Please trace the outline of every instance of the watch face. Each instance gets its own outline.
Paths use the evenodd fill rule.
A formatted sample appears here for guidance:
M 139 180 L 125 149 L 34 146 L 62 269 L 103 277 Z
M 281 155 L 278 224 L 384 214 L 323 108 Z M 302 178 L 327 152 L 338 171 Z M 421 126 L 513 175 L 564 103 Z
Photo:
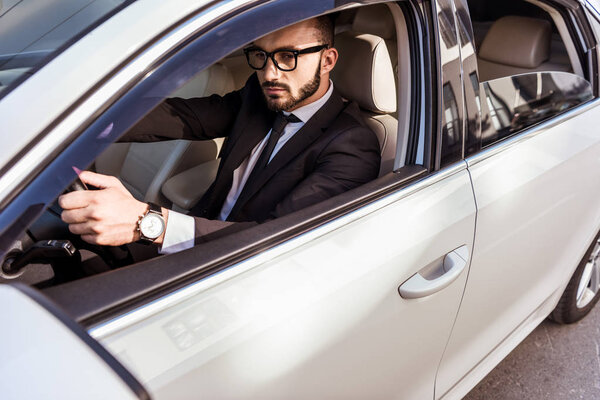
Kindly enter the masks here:
M 164 229 L 164 220 L 159 216 L 155 214 L 150 213 L 143 218 L 140 223 L 140 232 L 146 237 L 150 239 L 155 239 L 159 237 L 163 233 Z

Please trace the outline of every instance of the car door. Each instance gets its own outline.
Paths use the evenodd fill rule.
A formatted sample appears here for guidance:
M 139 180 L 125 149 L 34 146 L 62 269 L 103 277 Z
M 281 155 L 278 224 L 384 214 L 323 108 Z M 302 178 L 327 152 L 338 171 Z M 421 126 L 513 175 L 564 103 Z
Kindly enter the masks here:
M 192 394 L 213 398 L 431 398 L 435 373 L 462 295 L 472 243 L 475 212 L 469 178 L 463 164 L 408 187 L 381 200 L 233 266 L 229 270 L 202 280 L 111 322 L 94 328 L 90 333 L 135 373 L 156 398 L 188 397 Z M 457 275 L 443 288 L 444 272 Z M 406 289 L 405 299 L 398 291 L 399 286 Z
M 156 398 L 201 396 L 213 398 L 432 398 L 435 373 L 459 305 L 467 274 L 474 233 L 475 207 L 470 181 L 464 161 L 459 161 L 425 178 L 266 250 L 154 301 L 92 328 L 90 333 L 132 370 Z M 285 7 L 286 1 L 254 13 L 256 20 Z M 414 167 L 408 167 L 387 177 L 393 183 Z
M 43 291 L 71 311 L 87 301 L 110 304 L 80 318 L 90 334 L 128 368 L 155 398 L 395 398 L 433 398 L 435 375 L 464 291 L 472 249 L 475 223 L 475 203 L 466 163 L 459 159 L 439 169 L 429 167 L 426 152 L 437 152 L 427 128 L 438 129 L 440 122 L 429 106 L 412 117 L 416 121 L 429 121 L 429 126 L 417 123 L 413 136 L 422 133 L 421 164 L 411 163 L 347 195 L 326 203 L 321 214 L 299 214 L 302 219 L 284 218 L 236 235 L 230 241 L 204 245 L 182 252 Z M 139 116 L 139 109 L 152 107 L 139 101 L 139 93 L 150 87 L 156 91 L 173 91 L 182 75 L 190 79 L 186 57 L 191 57 L 195 68 L 203 68 L 258 36 L 302 19 L 333 10 L 333 6 L 316 1 L 278 1 L 241 9 L 224 17 L 213 9 L 190 16 L 184 25 L 129 61 L 120 72 L 137 76 L 114 95 L 118 100 L 103 107 L 86 110 L 91 121 L 71 143 L 10 202 L 3 212 L 4 220 L 43 209 L 73 177 L 73 166 L 83 167 Z M 421 40 L 432 37 L 433 26 L 417 25 Z M 421 82 L 415 90 L 427 97 L 427 88 L 440 82 Z M 120 298 L 120 291 L 136 284 L 145 285 Z M 455 80 L 456 70 L 446 69 L 442 79 Z M 405 12 L 430 12 L 413 3 Z M 462 153 L 460 140 L 451 142 L 453 152 Z M 135 18 L 135 12 L 125 9 L 121 17 Z M 118 74 L 105 84 L 115 85 L 122 76 Z M 21 220 L 7 225 L 20 227 L 27 222 Z M 413 42 L 413 50 L 423 49 L 421 42 Z M 209 19 L 211 30 L 200 32 Z M 412 18 L 425 24 L 422 14 Z M 49 181 L 56 193 L 47 193 Z M 93 282 L 105 282 L 99 290 Z M 174 68 L 183 75 L 171 74 Z M 103 34 L 101 26 L 95 36 Z
M 552 311 L 575 268 L 595 236 L 600 218 L 596 200 L 599 194 L 600 171 L 599 166 L 600 136 L 595 126 L 600 114 L 592 84 L 574 73 L 546 71 L 499 78 L 465 90 L 481 100 L 484 150 L 475 150 L 467 160 L 477 203 L 477 227 L 471 268 L 460 310 L 438 374 L 436 385 L 436 398 L 460 398 L 481 379 Z M 493 137 L 486 146 L 486 137 Z

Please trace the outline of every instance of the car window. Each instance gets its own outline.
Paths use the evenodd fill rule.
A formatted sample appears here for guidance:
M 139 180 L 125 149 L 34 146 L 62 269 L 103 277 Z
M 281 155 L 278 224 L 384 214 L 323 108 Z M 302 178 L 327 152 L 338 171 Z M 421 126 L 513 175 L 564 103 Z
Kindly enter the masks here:
M 86 1 L 66 0 L 29 1 L 6 0 L 0 3 L 0 76 L 0 97 L 7 94 L 9 87 L 31 75 L 32 69 L 41 67 L 61 51 L 60 49 L 98 24 L 131 3 L 131 0 L 90 0 Z
M 575 44 L 570 37 L 562 19 L 555 11 L 551 13 L 531 3 L 521 0 L 512 0 L 492 5 L 478 0 L 469 0 L 468 4 L 475 38 L 480 82 L 521 73 L 541 71 L 556 71 L 573 72 L 582 75 L 577 57 L 574 53 Z
M 482 148 L 488 146 L 560 114 L 594 98 L 593 88 L 582 67 L 579 38 L 571 37 L 563 16 L 567 12 L 536 3 L 516 0 L 492 4 L 477 0 L 467 0 L 467 5 L 470 11 L 470 22 L 466 13 L 457 13 L 461 26 L 472 23 L 478 76 L 472 73 L 464 82 L 465 90 L 474 92 L 478 112 L 482 113 L 479 142 Z M 478 150 L 476 146 L 468 146 L 466 154 L 471 154 Z M 464 63 L 472 62 L 465 59 Z
M 506 78 L 502 78 L 482 83 L 488 114 L 484 123 L 485 127 L 482 133 L 482 145 L 487 146 L 509 136 L 562 113 L 594 98 L 591 85 L 584 79 L 576 75 L 562 72 L 543 72 L 525 74 Z
M 143 78 L 134 88 L 102 114 L 27 187 L 11 205 L 12 215 L 21 215 L 13 230 L 29 227 L 16 242 L 6 244 L 14 262 L 17 256 L 44 239 L 72 239 L 74 246 L 86 246 L 70 234 L 64 224 L 53 231 L 52 227 L 59 224 L 61 210 L 51 203 L 76 175 L 76 171 L 88 168 L 106 174 L 118 176 L 132 195 L 143 201 L 151 201 L 183 213 L 188 212 L 211 183 L 219 166 L 219 153 L 226 144 L 220 139 L 200 143 L 178 140 L 159 143 L 113 143 L 141 118 L 166 98 L 189 98 L 223 94 L 242 88 L 253 71 L 248 65 L 243 49 L 253 39 L 294 21 L 283 14 L 268 10 L 282 9 L 282 4 L 265 5 L 266 12 L 278 16 L 267 25 L 250 25 L 248 32 L 237 28 L 239 37 L 221 34 L 234 26 L 234 20 L 200 36 Z M 342 58 L 332 79 L 335 87 L 346 99 L 354 101 L 365 122 L 376 133 L 383 159 L 379 177 L 353 194 L 344 195 L 322 208 L 315 205 L 310 213 L 288 218 L 288 228 L 276 228 L 278 239 L 273 241 L 270 230 L 261 229 L 246 238 L 239 257 L 247 257 L 249 247 L 254 252 L 290 237 L 289 226 L 305 225 L 304 230 L 353 210 L 388 193 L 394 187 L 400 187 L 423 173 L 422 167 L 407 164 L 405 172 L 395 172 L 398 158 L 416 145 L 409 140 L 411 129 L 421 129 L 419 124 L 421 109 L 406 101 L 404 110 L 396 106 L 396 87 L 401 87 L 408 97 L 420 80 L 404 79 L 396 83 L 395 71 L 400 71 L 399 76 L 409 76 L 415 43 L 400 42 L 398 38 L 413 37 L 396 32 L 397 15 L 402 15 L 401 9 L 394 4 L 365 7 L 366 13 L 355 9 L 344 10 L 338 16 L 342 22 L 336 28 L 335 45 Z M 128 265 L 145 257 L 124 253 L 117 248 L 106 251 L 88 246 L 87 250 L 72 260 L 75 264 L 85 264 L 84 268 L 70 268 L 58 281 L 77 283 L 80 278 L 118 279 L 114 274 L 98 274 Z M 363 91 L 351 85 L 358 80 L 369 80 L 359 71 L 370 71 L 370 61 L 358 63 L 353 45 L 365 43 L 376 47 L 389 67 L 377 71 L 379 77 L 385 76 L 388 83 L 375 85 L 385 89 L 385 99 L 376 106 L 360 99 Z M 199 251 L 203 262 L 196 255 L 192 264 L 183 252 L 163 257 L 158 264 L 173 264 L 168 273 L 182 276 L 197 275 L 203 266 L 213 261 L 211 252 Z M 15 275 L 0 276 L 4 280 L 16 280 L 43 287 L 54 286 L 52 262 L 44 262 L 34 268 L 25 268 Z M 144 268 L 145 278 L 155 279 L 160 287 L 165 278 L 165 268 L 158 268 L 153 278 L 150 268 Z M 299 14 L 308 17 L 322 12 L 321 6 L 312 8 L 296 4 Z M 156 289 L 156 285 L 146 283 L 121 288 L 139 293 Z M 235 254 L 241 247 L 223 237 L 217 249 L 228 249 Z M 95 307 L 104 295 L 90 298 L 88 304 L 67 302 L 73 306 Z M 388 25 L 372 24 L 373 18 L 384 18 Z M 110 303 L 120 298 L 116 288 L 111 293 Z M 47 182 L 51 182 L 56 192 L 50 194 Z M 407 120 L 398 121 L 399 116 L 406 116 Z M 63 263 L 65 254 L 57 254 Z M 98 155 L 90 167 L 94 153 Z M 368 46 L 362 51 L 371 53 Z M 425 159 L 422 153 L 416 158 Z M 255 17 L 243 15 L 250 20 Z M 406 30 L 406 25 L 397 25 Z M 46 204 L 51 206 L 43 211 Z

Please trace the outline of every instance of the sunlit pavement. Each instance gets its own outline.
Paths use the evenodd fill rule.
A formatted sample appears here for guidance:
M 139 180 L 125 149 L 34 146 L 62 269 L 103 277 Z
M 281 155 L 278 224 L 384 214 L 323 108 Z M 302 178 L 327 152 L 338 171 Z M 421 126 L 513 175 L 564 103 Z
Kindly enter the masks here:
M 536 329 L 462 400 L 478 400 L 513 399 L 517 400 L 542 399 L 547 400 L 600 399 L 600 305 L 597 305 L 586 318 L 574 325 L 559 325 L 547 320 Z

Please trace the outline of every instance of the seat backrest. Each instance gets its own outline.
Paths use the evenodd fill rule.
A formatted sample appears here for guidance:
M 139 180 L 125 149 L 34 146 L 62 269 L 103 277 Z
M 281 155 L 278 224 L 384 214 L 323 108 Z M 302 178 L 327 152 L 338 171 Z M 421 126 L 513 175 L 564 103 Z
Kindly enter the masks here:
M 557 62 L 561 57 L 552 56 L 552 41 L 552 26 L 550 22 L 545 20 L 520 16 L 507 16 L 499 19 L 492 24 L 483 41 L 478 56 L 478 62 L 480 77 L 480 81 L 486 81 L 498 78 L 530 72 L 547 71 L 570 71 L 570 64 Z
M 220 63 L 227 67 L 233 78 L 234 86 L 235 89 L 241 89 L 245 84 L 251 74 L 255 72 L 248 64 L 245 56 L 242 51 L 238 51 L 221 60 Z
M 396 154 L 396 150 L 398 123 L 396 119 L 389 114 L 396 113 L 397 99 L 394 68 L 384 39 L 375 35 L 348 31 L 335 36 L 335 46 L 339 53 L 339 59 L 331 77 L 335 86 L 342 96 L 349 100 L 356 101 L 360 107 L 366 123 L 379 139 L 382 157 L 380 171 L 380 176 L 392 171 Z
M 117 143 L 112 145 L 96 159 L 96 172 L 111 175 L 118 177 L 128 190 L 139 200 L 167 206 L 171 203 L 161 192 L 161 188 L 164 182 L 172 176 L 183 170 L 198 164 L 216 159 L 223 141 L 222 139 L 207 141 L 198 141 L 176 140 L 153 143 Z M 234 90 L 234 81 L 227 68 L 221 64 L 216 64 L 199 73 L 173 95 L 185 98 L 207 96 L 214 93 L 223 94 Z

